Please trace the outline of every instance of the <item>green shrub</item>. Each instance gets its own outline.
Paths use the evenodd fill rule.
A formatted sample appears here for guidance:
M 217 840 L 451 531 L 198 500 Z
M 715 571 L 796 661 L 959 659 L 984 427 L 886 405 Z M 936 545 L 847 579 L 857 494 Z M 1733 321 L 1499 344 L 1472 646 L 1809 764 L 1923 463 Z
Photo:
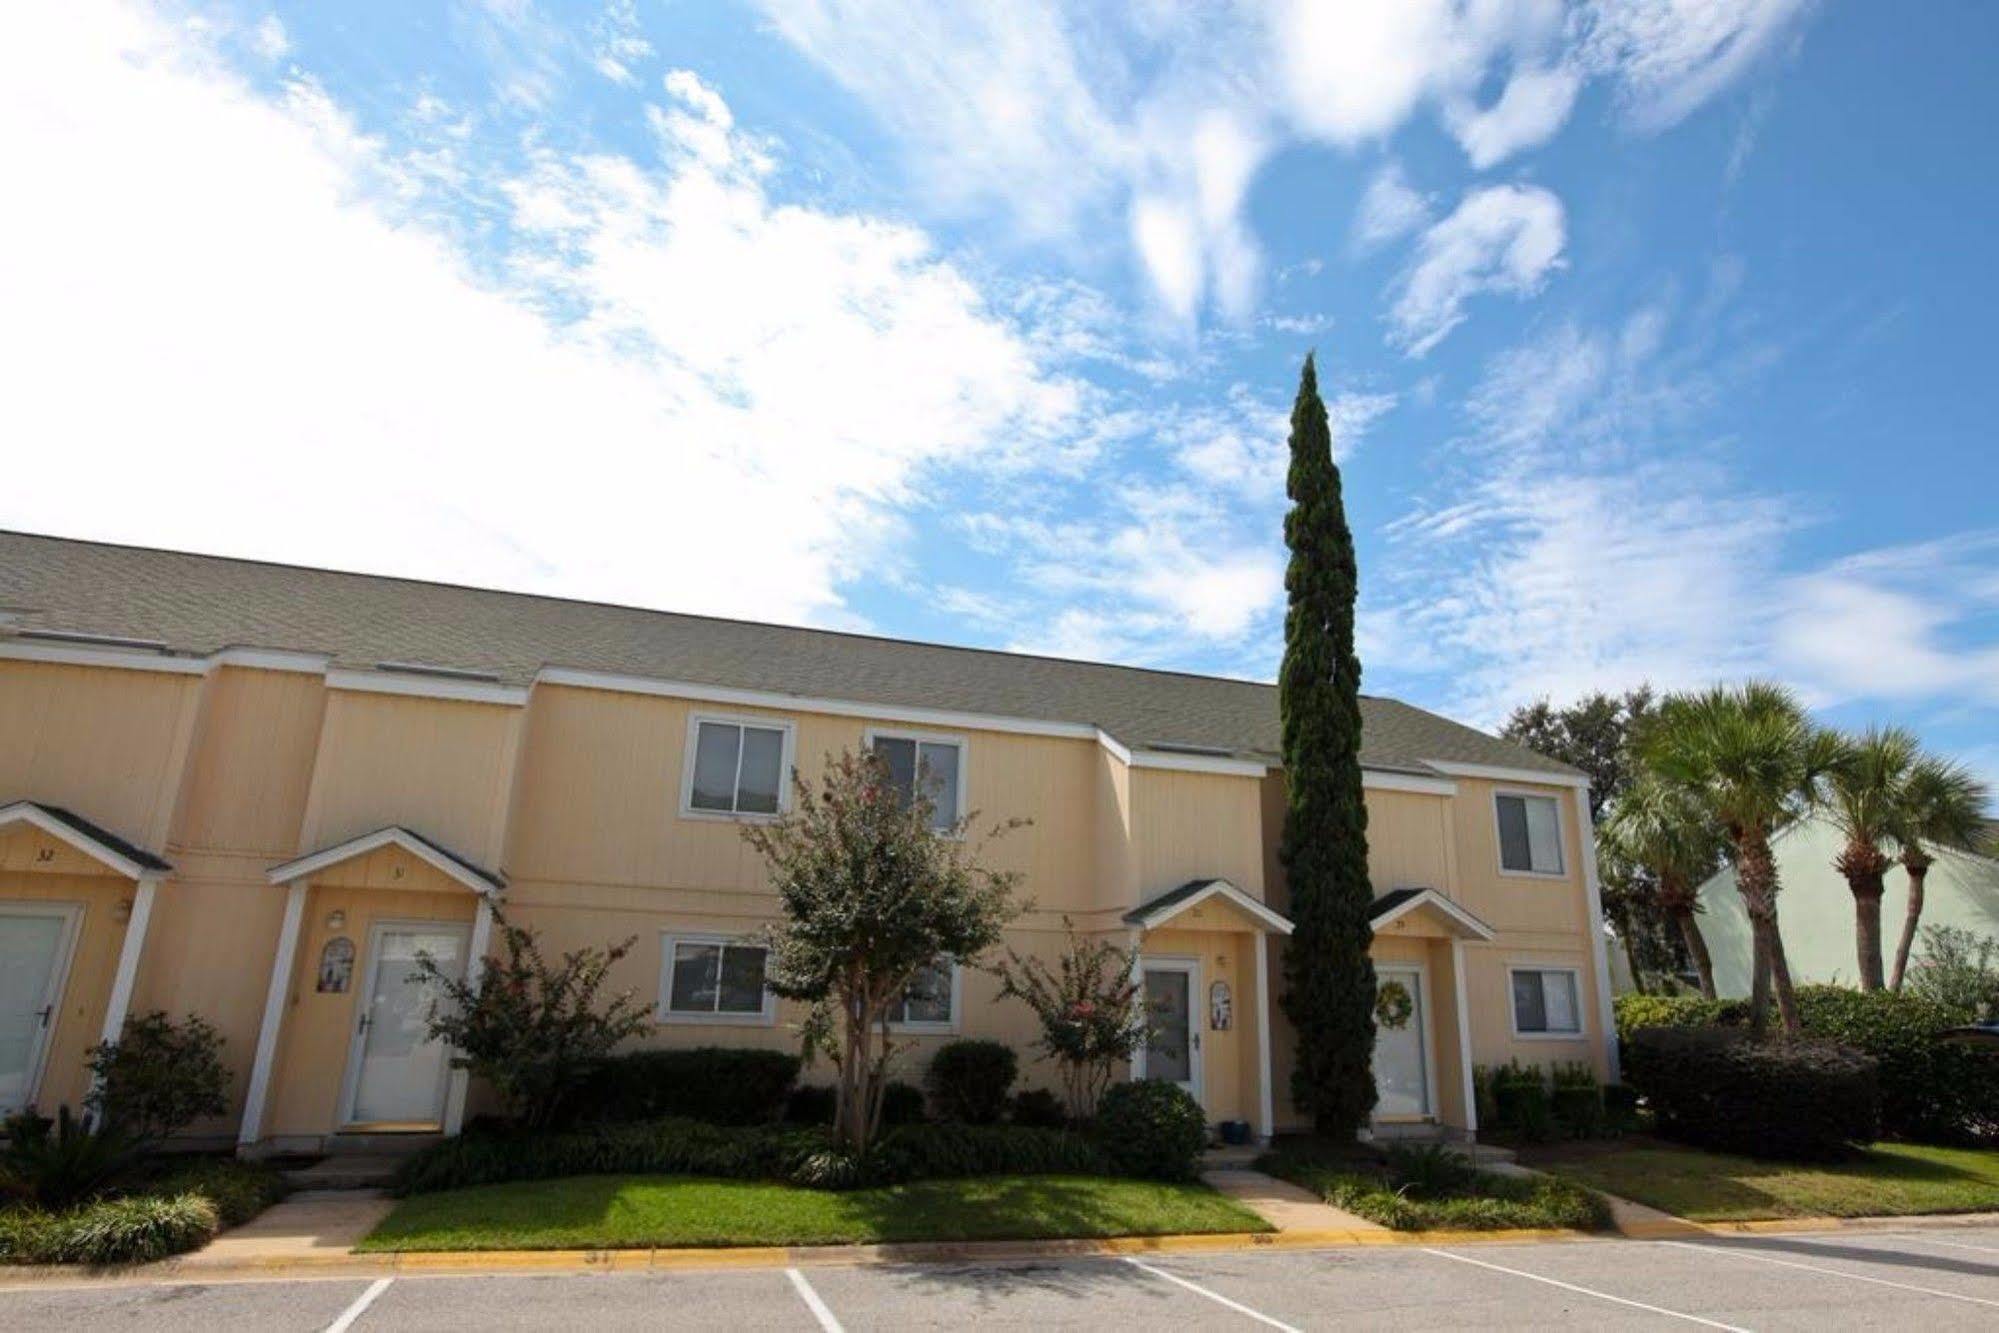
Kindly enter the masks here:
M 1860 1051 L 1823 1040 L 1756 1042 L 1745 1031 L 1665 1027 L 1635 1031 L 1628 1043 L 1625 1075 L 1653 1106 L 1660 1135 L 1711 1149 L 1760 1157 L 1811 1159 L 1833 1157 L 1879 1136 L 1880 1100 L 1876 1060 Z
M 744 1125 L 774 1122 L 784 1115 L 802 1064 L 795 1054 L 775 1050 L 704 1047 L 684 1050 L 640 1050 L 610 1057 L 599 1062 L 582 1082 L 577 1099 L 584 1120 L 629 1122 L 679 1117 L 721 1125 Z
M 215 1204 L 198 1193 L 187 1193 L 100 1200 L 57 1213 L 26 1207 L 0 1213 L 0 1261 L 23 1264 L 67 1263 L 105 1265 L 149 1262 L 200 1247 L 214 1236 L 221 1225 Z
M 1478 1174 L 1466 1157 L 1442 1144 L 1395 1144 L 1388 1147 L 1384 1160 L 1390 1177 L 1396 1186 L 1410 1196 L 1421 1199 L 1441 1198 L 1462 1191 L 1475 1182 Z
M 1807 1036 L 1832 1040 L 1865 1052 L 1878 1062 L 1881 1130 L 1887 1136 L 1931 1143 L 1967 1143 L 1999 1136 L 1999 1051 L 1936 1041 L 1936 1034 L 1964 1021 L 1953 1007 L 1923 996 L 1886 991 L 1864 992 L 1817 984 L 1797 989 L 1797 999 Z
M 139 1166 L 143 1146 L 138 1137 L 120 1126 L 88 1123 L 63 1106 L 54 1121 L 27 1113 L 10 1117 L 7 1122 L 8 1142 L 0 1160 L 0 1173 L 16 1191 L 43 1209 L 59 1210 L 87 1200 L 108 1190 Z
M 1999 1014 L 1999 939 L 1957 927 L 1937 924 L 1922 927 L 1923 952 L 1908 972 L 1906 993 L 1932 1000 L 1957 1012 L 1965 1022 L 1976 1021 L 1985 1013 Z
M 463 1134 L 404 1161 L 391 1188 L 399 1195 L 421 1194 L 476 1185 L 593 1174 L 667 1174 L 778 1181 L 815 1188 L 841 1189 L 922 1179 L 1003 1174 L 1105 1173 L 1110 1165 L 1093 1143 L 1070 1133 L 1017 1126 L 907 1125 L 886 1131 L 865 1154 L 836 1147 L 826 1128 L 770 1125 L 722 1127 L 679 1118 L 636 1124 L 609 1124 L 556 1134 L 504 1133 Z
M 1864 992 L 1828 985 L 1801 986 L 1796 993 L 1805 1035 L 1853 1046 L 1878 1060 L 1882 1133 L 1921 1142 L 1961 1143 L 1999 1138 L 1999 1052 L 1935 1041 L 1935 1034 L 1965 1021 L 1961 1010 L 1927 995 L 1886 991 Z M 1644 1029 L 1664 1027 L 1733 1029 L 1746 1025 L 1747 1007 L 1744 1001 L 1629 995 L 1616 1000 L 1617 1021 L 1629 1061 L 1632 1034 Z
M 1633 993 L 1617 996 L 1614 1001 L 1615 1023 L 1620 1039 L 1628 1039 L 1631 1033 L 1642 1029 L 1664 1027 L 1747 1026 L 1748 1004 L 1740 1000 L 1710 1000 L 1697 995 L 1658 995 Z
M 1289 1144 L 1258 1159 L 1257 1168 L 1311 1190 L 1332 1204 L 1396 1230 L 1552 1228 L 1595 1230 L 1609 1226 L 1609 1208 L 1598 1195 L 1571 1182 L 1548 1176 L 1516 1177 L 1476 1170 L 1461 1157 L 1445 1148 L 1391 1148 L 1384 1163 L 1369 1162 L 1352 1151 L 1338 1152 L 1316 1142 Z
M 1607 1130 L 1613 1134 L 1629 1133 L 1638 1126 L 1638 1094 L 1628 1083 L 1608 1084 L 1601 1090 Z
M 1018 1072 L 1018 1056 L 1012 1048 L 1000 1042 L 983 1040 L 959 1040 L 945 1044 L 935 1055 L 926 1074 L 926 1084 L 938 1113 L 945 1119 L 973 1125 L 990 1125 L 999 1121 L 1007 1109 L 1009 1094 Z
M 903 1081 L 890 1081 L 883 1091 L 880 1122 L 883 1127 L 918 1124 L 926 1120 L 925 1097 L 921 1088 Z
M 1490 1071 L 1490 1085 L 1493 1113 L 1492 1126 L 1529 1143 L 1543 1142 L 1553 1136 L 1555 1127 L 1547 1075 L 1539 1065 L 1524 1065 L 1515 1060 Z
M 88 1052 L 94 1087 L 85 1105 L 105 1120 L 143 1139 L 164 1138 L 203 1118 L 225 1115 L 229 1108 L 227 1093 L 231 1075 L 221 1058 L 223 1039 L 205 1019 L 193 1014 L 176 1024 L 162 1010 L 127 1018 L 118 1041 L 101 1043 Z
M 1062 1128 L 1068 1123 L 1062 1102 L 1053 1091 L 1045 1088 L 1030 1088 L 1015 1095 L 1012 1105 L 1012 1123 L 1023 1127 Z
M 784 1119 L 786 1123 L 800 1125 L 832 1125 L 837 1102 L 837 1089 L 829 1085 L 805 1085 L 794 1088 L 786 1100 Z
M 1570 1062 L 1555 1065 L 1551 1071 L 1550 1111 L 1557 1125 L 1571 1137 L 1584 1139 L 1604 1134 L 1606 1121 L 1603 1092 L 1592 1066 L 1583 1062 Z
M 1153 1079 L 1115 1084 L 1100 1097 L 1093 1133 L 1120 1174 L 1170 1181 L 1192 1180 L 1197 1173 L 1199 1160 L 1208 1143 L 1208 1129 L 1204 1112 L 1194 1098 L 1176 1085 Z
M 143 1188 L 150 1195 L 197 1194 L 209 1200 L 215 1207 L 221 1226 L 230 1227 L 243 1224 L 283 1198 L 288 1190 L 281 1175 L 270 1168 L 230 1158 L 198 1157 L 164 1162 L 162 1173 Z

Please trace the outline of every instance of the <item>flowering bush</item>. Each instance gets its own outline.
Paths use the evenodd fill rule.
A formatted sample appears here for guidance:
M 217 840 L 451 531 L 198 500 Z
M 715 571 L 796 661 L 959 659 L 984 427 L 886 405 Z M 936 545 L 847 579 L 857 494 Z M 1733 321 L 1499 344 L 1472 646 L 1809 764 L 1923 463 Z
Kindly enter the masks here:
M 1135 951 L 1119 949 L 1105 939 L 1082 939 L 1065 917 L 1068 941 L 1055 970 L 1034 956 L 1025 958 L 1010 948 L 1007 960 L 996 968 L 1002 984 L 1001 995 L 1019 998 L 1033 1009 L 1043 1029 L 1034 1046 L 1058 1063 L 1071 1117 L 1078 1122 L 1090 1119 L 1117 1063 L 1129 1060 L 1149 1035 L 1143 1008 L 1139 1002 Z

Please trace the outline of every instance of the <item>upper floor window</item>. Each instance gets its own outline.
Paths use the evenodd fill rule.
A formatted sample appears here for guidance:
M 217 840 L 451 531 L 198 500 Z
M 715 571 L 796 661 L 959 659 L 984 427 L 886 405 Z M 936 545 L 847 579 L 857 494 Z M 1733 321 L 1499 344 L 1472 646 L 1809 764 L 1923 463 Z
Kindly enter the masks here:
M 791 732 L 789 726 L 726 718 L 696 717 L 691 723 L 690 758 L 683 808 L 690 812 L 724 815 L 774 815 L 782 808 Z
M 907 798 L 920 790 L 931 802 L 933 827 L 949 829 L 962 815 L 964 743 L 955 739 L 883 733 L 870 733 L 871 750 L 886 763 L 891 784 Z
M 890 1007 L 888 1017 L 891 1023 L 902 1027 L 948 1029 L 955 1023 L 956 968 L 948 959 L 941 959 L 917 971 L 897 1002 Z
M 1496 797 L 1501 869 L 1509 873 L 1561 875 L 1564 871 L 1558 802 L 1553 797 L 1500 792 Z
M 765 989 L 766 950 L 761 946 L 718 937 L 696 936 L 665 937 L 660 1013 L 661 1021 L 728 1022 L 769 1022 L 775 1015 L 774 997 Z
M 1581 1034 L 1578 973 L 1571 969 L 1512 969 L 1510 973 L 1515 1034 L 1531 1036 L 1573 1036 Z

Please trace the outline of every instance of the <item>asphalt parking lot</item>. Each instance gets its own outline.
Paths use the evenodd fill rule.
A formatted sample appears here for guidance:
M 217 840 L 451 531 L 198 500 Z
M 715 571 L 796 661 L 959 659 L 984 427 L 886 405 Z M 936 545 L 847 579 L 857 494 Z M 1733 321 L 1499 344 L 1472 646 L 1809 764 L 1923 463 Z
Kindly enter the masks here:
M 1720 1239 L 1403 1246 L 950 1265 L 848 1265 L 533 1276 L 501 1275 L 210 1282 L 0 1283 L 0 1326 L 10 1330 L 139 1328 L 162 1330 L 377 1330 L 443 1327 L 613 1329 L 635 1328 L 853 1330 L 965 1327 L 1244 1329 L 1565 1327 L 1774 1329 L 1999 1327 L 1999 1226 L 1934 1230 L 1786 1234 Z

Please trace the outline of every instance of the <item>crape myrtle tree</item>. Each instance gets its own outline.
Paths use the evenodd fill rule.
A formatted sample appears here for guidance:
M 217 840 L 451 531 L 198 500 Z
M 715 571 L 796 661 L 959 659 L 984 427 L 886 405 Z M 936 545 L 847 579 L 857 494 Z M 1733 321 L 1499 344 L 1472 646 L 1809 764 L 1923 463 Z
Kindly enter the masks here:
M 879 1127 L 891 1060 L 899 1048 L 891 1039 L 890 1020 L 911 981 L 926 967 L 942 962 L 971 966 L 1000 941 L 1003 928 L 1022 908 L 1013 900 L 1019 874 L 982 868 L 964 834 L 973 814 L 940 829 L 920 779 L 913 795 L 894 785 L 885 762 L 875 755 L 846 752 L 831 758 L 817 788 L 795 776 L 793 807 L 771 823 L 745 829 L 744 837 L 763 857 L 782 908 L 781 920 L 765 928 L 766 984 L 776 995 L 812 1006 L 802 1029 L 805 1057 L 826 1053 L 837 1074 L 835 1141 L 852 1152 L 866 1152 Z M 1017 819 L 992 830 L 994 835 L 1023 823 Z
M 1119 1063 L 1130 1061 L 1149 1036 L 1149 1022 L 1140 988 L 1137 946 L 1121 949 L 1106 939 L 1081 937 L 1065 917 L 1066 945 L 1054 969 L 1039 957 L 1007 950 L 1007 958 L 994 969 L 1001 982 L 1001 998 L 1019 998 L 1033 1010 L 1043 1031 L 1035 1044 L 1043 1054 L 1057 1063 L 1070 1118 L 1078 1123 L 1090 1120 Z
M 1288 606 L 1279 690 L 1287 806 L 1280 847 L 1295 928 L 1285 951 L 1283 1005 L 1296 1031 L 1297 1057 L 1291 1086 L 1295 1102 L 1327 1137 L 1350 1140 L 1364 1127 L 1378 1098 L 1372 1068 L 1376 979 L 1369 953 L 1371 899 L 1360 761 L 1361 723 L 1358 701 L 1360 666 L 1353 644 L 1357 570 L 1324 404 L 1318 392 L 1314 357 L 1307 355 L 1292 415 L 1287 490 L 1292 506 L 1285 520 Z

